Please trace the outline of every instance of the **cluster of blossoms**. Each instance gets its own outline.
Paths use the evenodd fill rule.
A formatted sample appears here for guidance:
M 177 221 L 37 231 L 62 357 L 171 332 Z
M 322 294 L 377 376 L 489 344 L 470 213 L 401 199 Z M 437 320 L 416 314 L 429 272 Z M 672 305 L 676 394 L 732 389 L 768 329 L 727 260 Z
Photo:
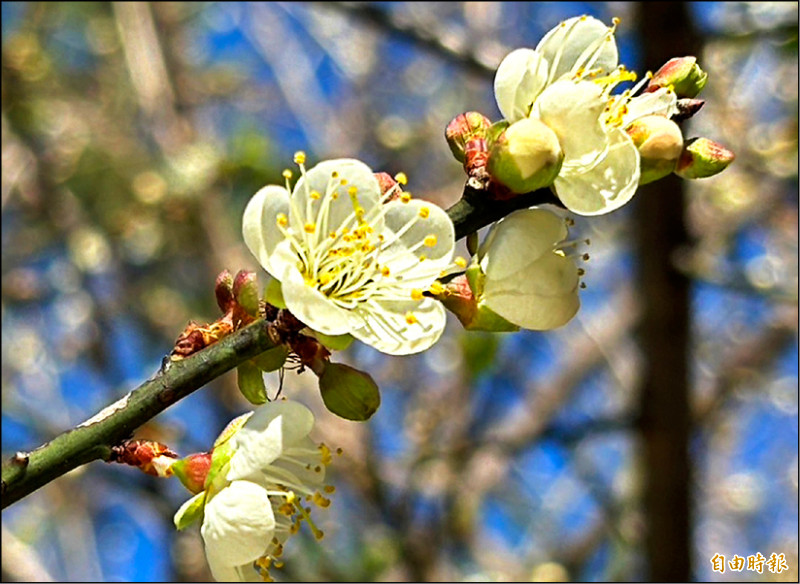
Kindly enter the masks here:
M 294 155 L 301 175 L 293 186 L 291 171 L 284 171 L 285 186 L 267 185 L 250 199 L 243 216 L 243 237 L 248 248 L 273 280 L 260 304 L 253 273 L 222 274 L 217 284 L 217 299 L 225 315 L 214 330 L 194 327 L 185 332 L 181 349 L 188 353 L 207 344 L 215 331 L 243 326 L 261 316 L 285 326 L 274 348 L 240 369 L 240 388 L 252 403 L 267 401 L 261 372 L 282 368 L 291 354 L 318 375 L 323 402 L 333 412 L 350 420 L 366 420 L 381 404 L 377 386 L 367 373 L 329 361 L 330 352 L 355 338 L 388 355 L 407 355 L 428 349 L 443 333 L 448 308 L 468 330 L 549 330 L 566 324 L 578 312 L 582 270 L 574 263 L 576 242 L 568 241 L 569 217 L 541 207 L 517 210 L 495 223 L 479 246 L 476 233 L 468 242 L 472 261 L 454 258 L 455 228 L 447 212 L 402 190 L 404 176 L 395 181 L 352 158 L 326 161 L 306 170 L 304 153 Z M 721 172 L 734 155 L 706 139 L 686 141 L 674 119 L 693 114 L 703 102 L 694 99 L 707 80 L 693 58 L 676 59 L 623 92 L 611 93 L 623 82 L 636 82 L 636 75 L 619 64 L 614 28 L 586 15 L 565 21 L 545 35 L 535 49 L 515 49 L 500 63 L 493 86 L 503 120 L 494 124 L 477 111 L 459 115 L 445 131 L 453 153 L 490 204 L 548 187 L 566 210 L 586 217 L 608 213 L 629 202 L 640 185 L 674 173 L 686 178 L 700 178 Z M 303 500 L 327 508 L 332 487 L 322 485 L 330 450 L 309 440 L 314 418 L 306 407 L 289 401 L 273 401 L 231 423 L 209 452 L 175 462 L 164 452 L 141 468 L 162 476 L 173 473 L 195 494 L 175 515 L 179 529 L 199 519 L 211 571 L 218 580 L 267 579 L 269 566 L 278 564 L 285 540 L 306 520 L 316 536 L 321 537 Z M 128 456 L 140 462 L 139 449 Z

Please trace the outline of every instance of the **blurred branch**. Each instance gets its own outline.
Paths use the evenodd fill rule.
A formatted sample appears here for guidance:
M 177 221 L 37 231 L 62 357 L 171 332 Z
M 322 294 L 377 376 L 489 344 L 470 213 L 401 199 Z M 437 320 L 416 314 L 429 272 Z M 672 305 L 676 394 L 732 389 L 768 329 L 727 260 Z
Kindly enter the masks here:
M 129 437 L 134 430 L 174 403 L 248 359 L 274 346 L 269 336 L 269 327 L 265 321 L 259 321 L 225 338 L 217 343 L 182 361 L 174 363 L 87 422 L 62 434 L 50 442 L 29 453 L 19 453 L 4 463 L 2 469 L 2 508 L 8 506 L 56 478 L 83 464 L 99 459 L 108 459 L 111 447 Z M 492 201 L 487 197 L 480 197 L 478 192 L 465 190 L 465 197 L 447 211 L 455 225 L 458 238 L 489 224 L 514 210 L 531 206 L 552 196 L 547 190 L 541 190 L 498 203 Z
M 388 12 L 375 6 L 360 2 L 317 2 L 316 5 L 325 9 L 333 9 L 344 13 L 351 17 L 368 23 L 385 32 L 402 36 L 437 55 L 447 61 L 463 67 L 470 72 L 480 76 L 490 78 L 494 76 L 496 67 L 481 61 L 472 54 L 466 54 L 448 46 L 441 40 L 429 32 L 399 22 Z

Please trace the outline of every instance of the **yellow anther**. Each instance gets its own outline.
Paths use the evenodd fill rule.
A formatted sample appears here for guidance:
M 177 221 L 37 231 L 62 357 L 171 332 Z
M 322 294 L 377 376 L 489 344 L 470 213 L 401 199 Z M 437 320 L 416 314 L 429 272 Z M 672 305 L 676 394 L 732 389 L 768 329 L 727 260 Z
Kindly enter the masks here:
M 411 199 L 411 195 L 408 193 L 403 193 L 400 197 L 401 202 L 406 203 L 408 203 Z
M 293 174 L 291 170 L 287 169 L 284 169 L 282 172 L 282 176 L 286 179 L 288 180 L 292 178 Z
M 437 243 L 437 239 L 436 235 L 429 235 L 425 237 L 424 241 L 424 245 L 428 247 L 434 247 Z
M 422 262 L 426 260 L 427 260 L 427 256 L 425 254 L 421 254 L 419 257 L 419 261 Z
M 337 235 L 336 231 L 332 231 L 329 233 L 329 237 L 332 239 L 334 239 L 338 236 Z
M 408 325 L 412 325 L 418 322 L 417 318 L 416 317 L 413 313 L 409 312 L 407 312 L 405 316 L 405 319 Z
M 339 182 L 340 185 L 344 186 L 348 184 L 348 182 L 346 178 L 342 178 Z
M 295 163 L 296 164 L 300 165 L 305 164 L 306 160 L 306 156 L 305 152 L 301 151 L 296 151 L 293 159 Z
M 319 280 L 320 285 L 324 286 L 331 282 L 333 279 L 333 275 L 330 273 L 325 273 L 320 276 L 318 280 Z
M 618 17 L 613 17 L 612 20 L 612 22 L 615 27 L 619 25 L 621 21 L 622 20 Z
M 424 219 L 428 218 L 430 214 L 430 209 L 427 207 L 421 207 L 419 210 L 419 216 Z
M 313 200 L 319 200 L 321 197 L 320 193 L 316 191 L 312 191 L 310 194 L 310 198 Z
M 348 196 L 349 194 L 352 198 L 353 197 L 357 194 L 358 190 L 356 186 L 350 186 L 348 189 Z
M 323 489 L 326 493 L 331 494 L 335 492 L 335 486 L 331 485 L 325 485 L 323 488 Z
M 315 504 L 322 508 L 326 508 L 330 506 L 331 500 L 323 496 L 319 492 L 315 492 L 312 499 Z
M 388 277 L 389 276 L 391 272 L 389 268 L 385 266 L 381 268 L 381 273 L 384 277 Z
M 460 268 L 466 268 L 467 264 L 467 260 L 463 257 L 457 256 L 454 260 L 455 265 L 459 267 Z
M 434 281 L 431 285 L 429 289 L 429 290 L 433 295 L 437 295 L 441 294 L 444 290 L 444 288 L 440 282 L 436 281 Z
M 419 301 L 423 299 L 423 294 L 422 290 L 418 289 L 413 289 L 411 292 L 411 296 L 412 300 Z
M 286 227 L 288 224 L 288 218 L 285 214 L 281 213 L 279 213 L 276 217 L 276 223 L 281 227 Z
M 401 172 L 398 172 L 394 177 L 395 181 L 400 184 L 402 185 L 406 185 L 408 181 L 408 179 L 405 173 Z
M 356 217 L 360 219 L 363 218 L 364 214 L 365 214 L 365 210 L 364 208 L 359 206 L 355 208 L 355 213 Z
M 339 174 L 338 175 L 338 171 L 334 171 L 331 173 L 331 177 L 334 179 L 338 178 Z
M 334 191 L 331 195 L 332 200 L 337 200 L 339 196 L 339 195 L 338 191 Z
M 314 223 L 310 222 L 309 222 L 304 225 L 304 228 L 305 232 L 310 233 L 314 233 L 316 227 Z

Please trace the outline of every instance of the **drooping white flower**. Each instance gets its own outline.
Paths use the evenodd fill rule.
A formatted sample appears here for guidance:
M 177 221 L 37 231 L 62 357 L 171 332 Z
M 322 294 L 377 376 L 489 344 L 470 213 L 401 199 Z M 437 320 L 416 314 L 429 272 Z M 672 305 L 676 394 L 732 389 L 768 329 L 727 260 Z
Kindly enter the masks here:
M 445 324 L 445 311 L 438 301 L 423 295 L 451 263 L 455 240 L 453 224 L 445 212 L 434 204 L 410 198 L 406 193 L 392 201 L 395 190 L 382 194 L 377 179 L 365 164 L 351 158 L 323 162 L 306 172 L 303 154 L 295 157 L 303 174 L 292 190 L 278 186 L 265 186 L 248 203 L 243 220 L 243 234 L 247 246 L 265 269 L 279 281 L 287 308 L 300 320 L 314 330 L 327 335 L 349 334 L 385 353 L 400 355 L 423 351 L 439 339 Z
M 618 54 L 614 35 L 616 23 L 610 27 L 591 17 L 583 16 L 566 20 L 546 34 L 535 49 L 516 49 L 500 63 L 495 79 L 495 96 L 501 112 L 510 123 L 529 117 L 542 121 L 556 134 L 564 154 L 564 160 L 553 187 L 558 197 L 570 211 L 584 215 L 599 215 L 618 209 L 632 198 L 639 184 L 640 168 L 639 153 L 624 129 L 637 118 L 652 114 L 670 116 L 677 111 L 675 93 L 666 88 L 634 97 L 643 87 L 647 78 L 631 89 L 612 97 L 611 92 L 620 82 L 635 80 L 637 76 L 618 64 Z
M 214 459 L 222 459 L 212 464 L 212 475 L 204 490 L 186 503 L 175 516 L 179 517 L 200 498 L 204 506 L 201 532 L 210 569 L 217 581 L 260 581 L 259 572 L 266 577 L 271 564 L 280 565 L 279 557 L 285 540 L 298 529 L 301 520 L 306 520 L 318 538 L 322 535 L 313 522 L 301 499 L 306 498 L 325 508 L 330 502 L 321 492 L 332 492 L 332 487 L 323 486 L 325 467 L 330 460 L 330 451 L 323 445 L 318 447 L 308 436 L 314 422 L 312 413 L 300 403 L 285 401 L 272 401 L 254 411 L 230 438 L 216 445 Z M 216 449 L 225 449 L 225 456 L 217 457 Z M 221 468 L 214 469 L 214 464 L 222 464 Z
M 566 324 L 578 311 L 580 304 L 578 293 L 580 270 L 561 248 L 569 248 L 570 244 L 564 241 L 567 236 L 566 220 L 545 209 L 534 208 L 515 211 L 493 225 L 472 261 L 480 269 L 478 302 L 513 324 L 530 330 L 549 330 Z

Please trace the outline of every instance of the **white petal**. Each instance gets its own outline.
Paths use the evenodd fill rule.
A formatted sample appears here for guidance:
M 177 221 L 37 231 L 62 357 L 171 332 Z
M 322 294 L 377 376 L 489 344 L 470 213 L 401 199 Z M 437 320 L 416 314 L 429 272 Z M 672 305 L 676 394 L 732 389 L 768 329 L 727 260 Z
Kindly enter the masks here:
M 535 49 L 542 54 L 551 67 L 549 79 L 553 81 L 570 72 L 575 66 L 584 67 L 589 59 L 593 57 L 599 48 L 599 53 L 589 69 L 601 68 L 601 74 L 607 74 L 616 68 L 618 63 L 618 53 L 615 39 L 607 40 L 611 30 L 600 21 L 592 17 L 583 16 L 569 19 L 552 29 L 544 36 Z
M 231 567 L 240 566 L 256 560 L 265 552 L 274 532 L 275 521 L 271 505 L 266 490 L 257 484 L 247 481 L 235 481 L 214 496 L 205 508 L 205 516 L 201 530 L 210 564 Z
M 292 227 L 297 230 L 302 230 L 307 222 L 314 223 L 321 238 L 326 238 L 331 231 L 335 231 L 346 225 L 351 229 L 357 225 L 354 210 L 354 203 L 349 194 L 349 189 L 355 186 L 357 202 L 367 214 L 380 204 L 380 187 L 371 169 L 362 162 L 354 159 L 335 159 L 319 163 L 298 180 L 291 195 L 294 214 Z M 383 222 L 379 221 L 370 223 L 378 233 Z M 312 192 L 317 192 L 321 197 L 317 200 L 308 198 Z M 318 213 L 322 208 L 326 209 L 323 214 Z
M 546 84 L 547 80 L 548 64 L 542 55 L 531 49 L 521 48 L 513 51 L 504 58 L 497 69 L 494 81 L 494 87 L 495 97 L 499 108 L 505 119 L 512 123 L 527 116 L 533 103 Z
M 559 198 L 570 211 L 582 215 L 601 215 L 615 210 L 629 202 L 637 190 L 640 175 L 639 154 L 630 137 L 621 128 L 611 128 L 608 133 L 610 146 L 607 155 L 601 163 L 582 172 L 578 170 L 560 174 L 553 184 Z
M 640 95 L 630 100 L 626 105 L 626 112 L 622 119 L 622 126 L 625 127 L 635 120 L 646 115 L 654 114 L 664 116 L 669 118 L 677 112 L 677 98 L 675 93 L 665 88 L 661 88 L 656 91 Z
M 484 291 L 484 301 L 489 308 L 510 322 L 527 329 L 536 330 L 547 330 L 561 326 L 570 320 L 577 312 L 580 304 L 577 290 L 579 279 L 576 266 L 572 260 L 556 253 L 547 253 L 527 268 L 524 275 L 516 274 L 502 280 L 486 279 Z
M 307 436 L 314 424 L 313 413 L 300 403 L 288 401 L 269 402 L 258 408 L 231 440 L 235 451 L 231 459 L 227 479 L 233 481 L 250 476 L 266 468 L 282 455 L 284 450 L 294 446 Z
M 479 253 L 480 262 L 487 279 L 502 279 L 524 270 L 544 254 L 551 253 L 555 246 L 566 238 L 568 231 L 564 220 L 553 212 L 543 209 L 523 209 L 512 213 L 493 226 L 491 239 L 487 236 L 487 244 Z
M 368 308 L 359 308 L 355 310 L 363 320 L 363 325 L 350 333 L 356 338 L 382 352 L 393 355 L 403 355 L 415 353 L 425 350 L 435 343 L 443 332 L 446 320 L 445 310 L 439 301 L 427 297 L 419 301 L 386 301 L 369 303 Z M 410 312 L 418 322 L 409 325 L 405 318 Z
M 410 270 L 416 274 L 409 274 L 403 278 L 409 280 L 419 277 L 422 273 L 432 275 L 424 288 L 437 277 L 439 272 L 451 264 L 455 243 L 455 232 L 453 224 L 446 212 L 435 204 L 417 199 L 413 199 L 408 202 L 392 201 L 385 204 L 385 247 L 381 249 L 379 261 L 389 267 L 393 273 Z M 434 245 L 425 245 L 426 238 L 431 238 L 429 242 L 435 242 Z M 405 252 L 413 249 L 413 257 Z M 425 261 L 419 261 L 423 256 Z
M 302 274 L 297 269 L 285 271 L 282 282 L 282 290 L 285 303 L 292 314 L 309 327 L 324 334 L 335 335 L 349 333 L 353 322 L 350 312 L 338 306 L 314 286 L 306 284 Z
M 599 85 L 589 82 L 575 82 L 566 80 L 555 83 L 547 88 L 536 102 L 532 113 L 555 132 L 564 153 L 563 170 L 578 166 L 585 166 L 593 164 L 604 155 L 608 144 L 608 140 L 600 118 L 606 106 L 606 101 L 603 97 L 603 90 Z
M 270 185 L 259 190 L 250 200 L 245 210 L 243 218 L 243 234 L 246 245 L 266 271 L 275 277 L 279 278 L 281 274 L 275 272 L 270 259 L 277 245 L 285 238 L 276 225 L 277 214 L 282 213 L 288 216 L 289 212 L 289 193 L 282 186 Z
M 231 567 L 226 565 L 221 561 L 211 556 L 207 556 L 209 567 L 216 581 L 221 582 L 261 582 L 263 581 L 258 573 L 251 563 L 240 566 Z

